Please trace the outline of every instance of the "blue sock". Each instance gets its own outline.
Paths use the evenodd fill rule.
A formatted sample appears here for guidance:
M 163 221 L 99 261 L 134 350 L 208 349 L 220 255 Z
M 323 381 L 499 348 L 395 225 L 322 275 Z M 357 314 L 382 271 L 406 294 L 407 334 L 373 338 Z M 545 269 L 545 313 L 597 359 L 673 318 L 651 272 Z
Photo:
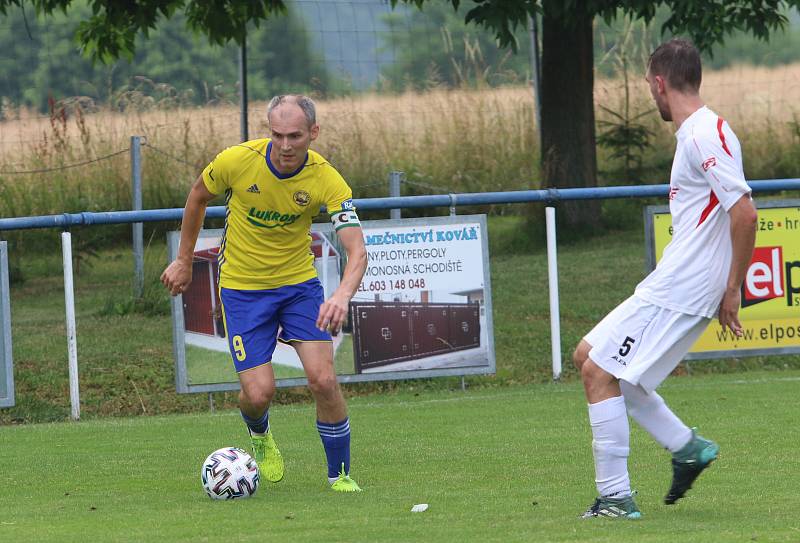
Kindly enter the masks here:
M 240 409 L 241 415 L 245 423 L 251 432 L 257 434 L 266 434 L 269 430 L 269 423 L 268 408 L 260 418 L 251 418 Z
M 337 423 L 328 423 L 317 421 L 317 428 L 321 438 L 326 454 L 328 466 L 328 478 L 334 478 L 338 477 L 343 463 L 345 474 L 349 473 L 350 467 L 350 432 L 349 417 Z

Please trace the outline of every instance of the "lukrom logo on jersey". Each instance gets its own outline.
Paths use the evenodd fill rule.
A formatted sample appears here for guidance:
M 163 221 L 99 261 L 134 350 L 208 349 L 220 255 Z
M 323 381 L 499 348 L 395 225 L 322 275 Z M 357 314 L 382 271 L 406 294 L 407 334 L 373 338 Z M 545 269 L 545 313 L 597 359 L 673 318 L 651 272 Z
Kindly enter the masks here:
M 770 247 L 755 247 L 750 265 L 747 270 L 742 289 L 742 307 L 746 307 L 777 298 L 786 298 L 786 306 L 800 306 L 800 261 L 783 261 L 783 249 L 780 245 Z
M 259 210 L 254 207 L 249 209 L 247 220 L 254 225 L 263 228 L 274 228 L 289 225 L 295 222 L 301 215 L 295 214 L 282 213 L 278 211 L 268 210 Z

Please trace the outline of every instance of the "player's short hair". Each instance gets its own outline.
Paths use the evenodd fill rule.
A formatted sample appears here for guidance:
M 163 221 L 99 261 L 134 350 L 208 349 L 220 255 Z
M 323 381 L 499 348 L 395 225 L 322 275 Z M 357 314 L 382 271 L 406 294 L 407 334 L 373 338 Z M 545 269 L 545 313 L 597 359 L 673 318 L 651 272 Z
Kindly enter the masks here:
M 702 72 L 700 54 L 697 48 L 688 40 L 676 38 L 659 45 L 651 55 L 648 64 L 648 69 L 651 74 L 664 77 L 671 87 L 682 92 L 698 92 L 701 84 Z
M 274 109 L 284 103 L 294 103 L 300 107 L 304 114 L 308 122 L 309 127 L 316 124 L 316 110 L 315 105 L 312 99 L 304 95 L 297 94 L 275 95 L 270 101 L 268 105 L 267 117 L 269 121 L 270 116 Z

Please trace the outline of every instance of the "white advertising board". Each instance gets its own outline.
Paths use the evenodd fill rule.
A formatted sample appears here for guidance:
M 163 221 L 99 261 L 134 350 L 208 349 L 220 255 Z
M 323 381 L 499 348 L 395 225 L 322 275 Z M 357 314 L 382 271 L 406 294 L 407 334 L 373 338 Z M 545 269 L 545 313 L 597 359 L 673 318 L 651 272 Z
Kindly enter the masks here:
M 366 273 L 350 305 L 350 319 L 344 330 L 333 339 L 335 368 L 340 382 L 352 382 L 452 375 L 487 374 L 495 371 L 488 247 L 485 215 L 363 221 L 362 226 L 369 260 Z M 173 298 L 173 329 L 176 370 L 176 387 L 179 392 L 200 392 L 237 389 L 238 379 L 231 361 L 217 294 L 216 260 L 221 242 L 222 230 L 203 230 L 195 247 L 195 280 L 186 294 Z M 312 249 L 319 278 L 327 296 L 337 287 L 346 263 L 346 252 L 329 224 L 313 224 L 312 229 Z M 301 362 L 291 346 L 279 343 L 272 360 L 277 386 L 298 386 L 306 383 Z M 179 233 L 169 233 L 170 258 L 174 259 L 178 249 Z

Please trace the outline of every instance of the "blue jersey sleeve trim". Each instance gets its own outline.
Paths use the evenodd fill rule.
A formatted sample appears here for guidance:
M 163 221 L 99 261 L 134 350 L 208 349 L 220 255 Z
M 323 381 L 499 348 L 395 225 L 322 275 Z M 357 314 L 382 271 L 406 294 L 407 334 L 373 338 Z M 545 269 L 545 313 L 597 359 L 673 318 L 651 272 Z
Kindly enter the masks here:
M 272 146 L 272 142 L 270 141 L 267 147 L 266 156 L 265 154 L 266 163 L 271 172 L 279 179 L 287 179 L 292 177 L 300 173 L 304 168 L 308 160 L 308 154 L 307 152 L 303 162 L 300 167 L 296 170 L 290 173 L 286 174 L 281 173 L 275 168 L 270 159 L 271 150 Z

